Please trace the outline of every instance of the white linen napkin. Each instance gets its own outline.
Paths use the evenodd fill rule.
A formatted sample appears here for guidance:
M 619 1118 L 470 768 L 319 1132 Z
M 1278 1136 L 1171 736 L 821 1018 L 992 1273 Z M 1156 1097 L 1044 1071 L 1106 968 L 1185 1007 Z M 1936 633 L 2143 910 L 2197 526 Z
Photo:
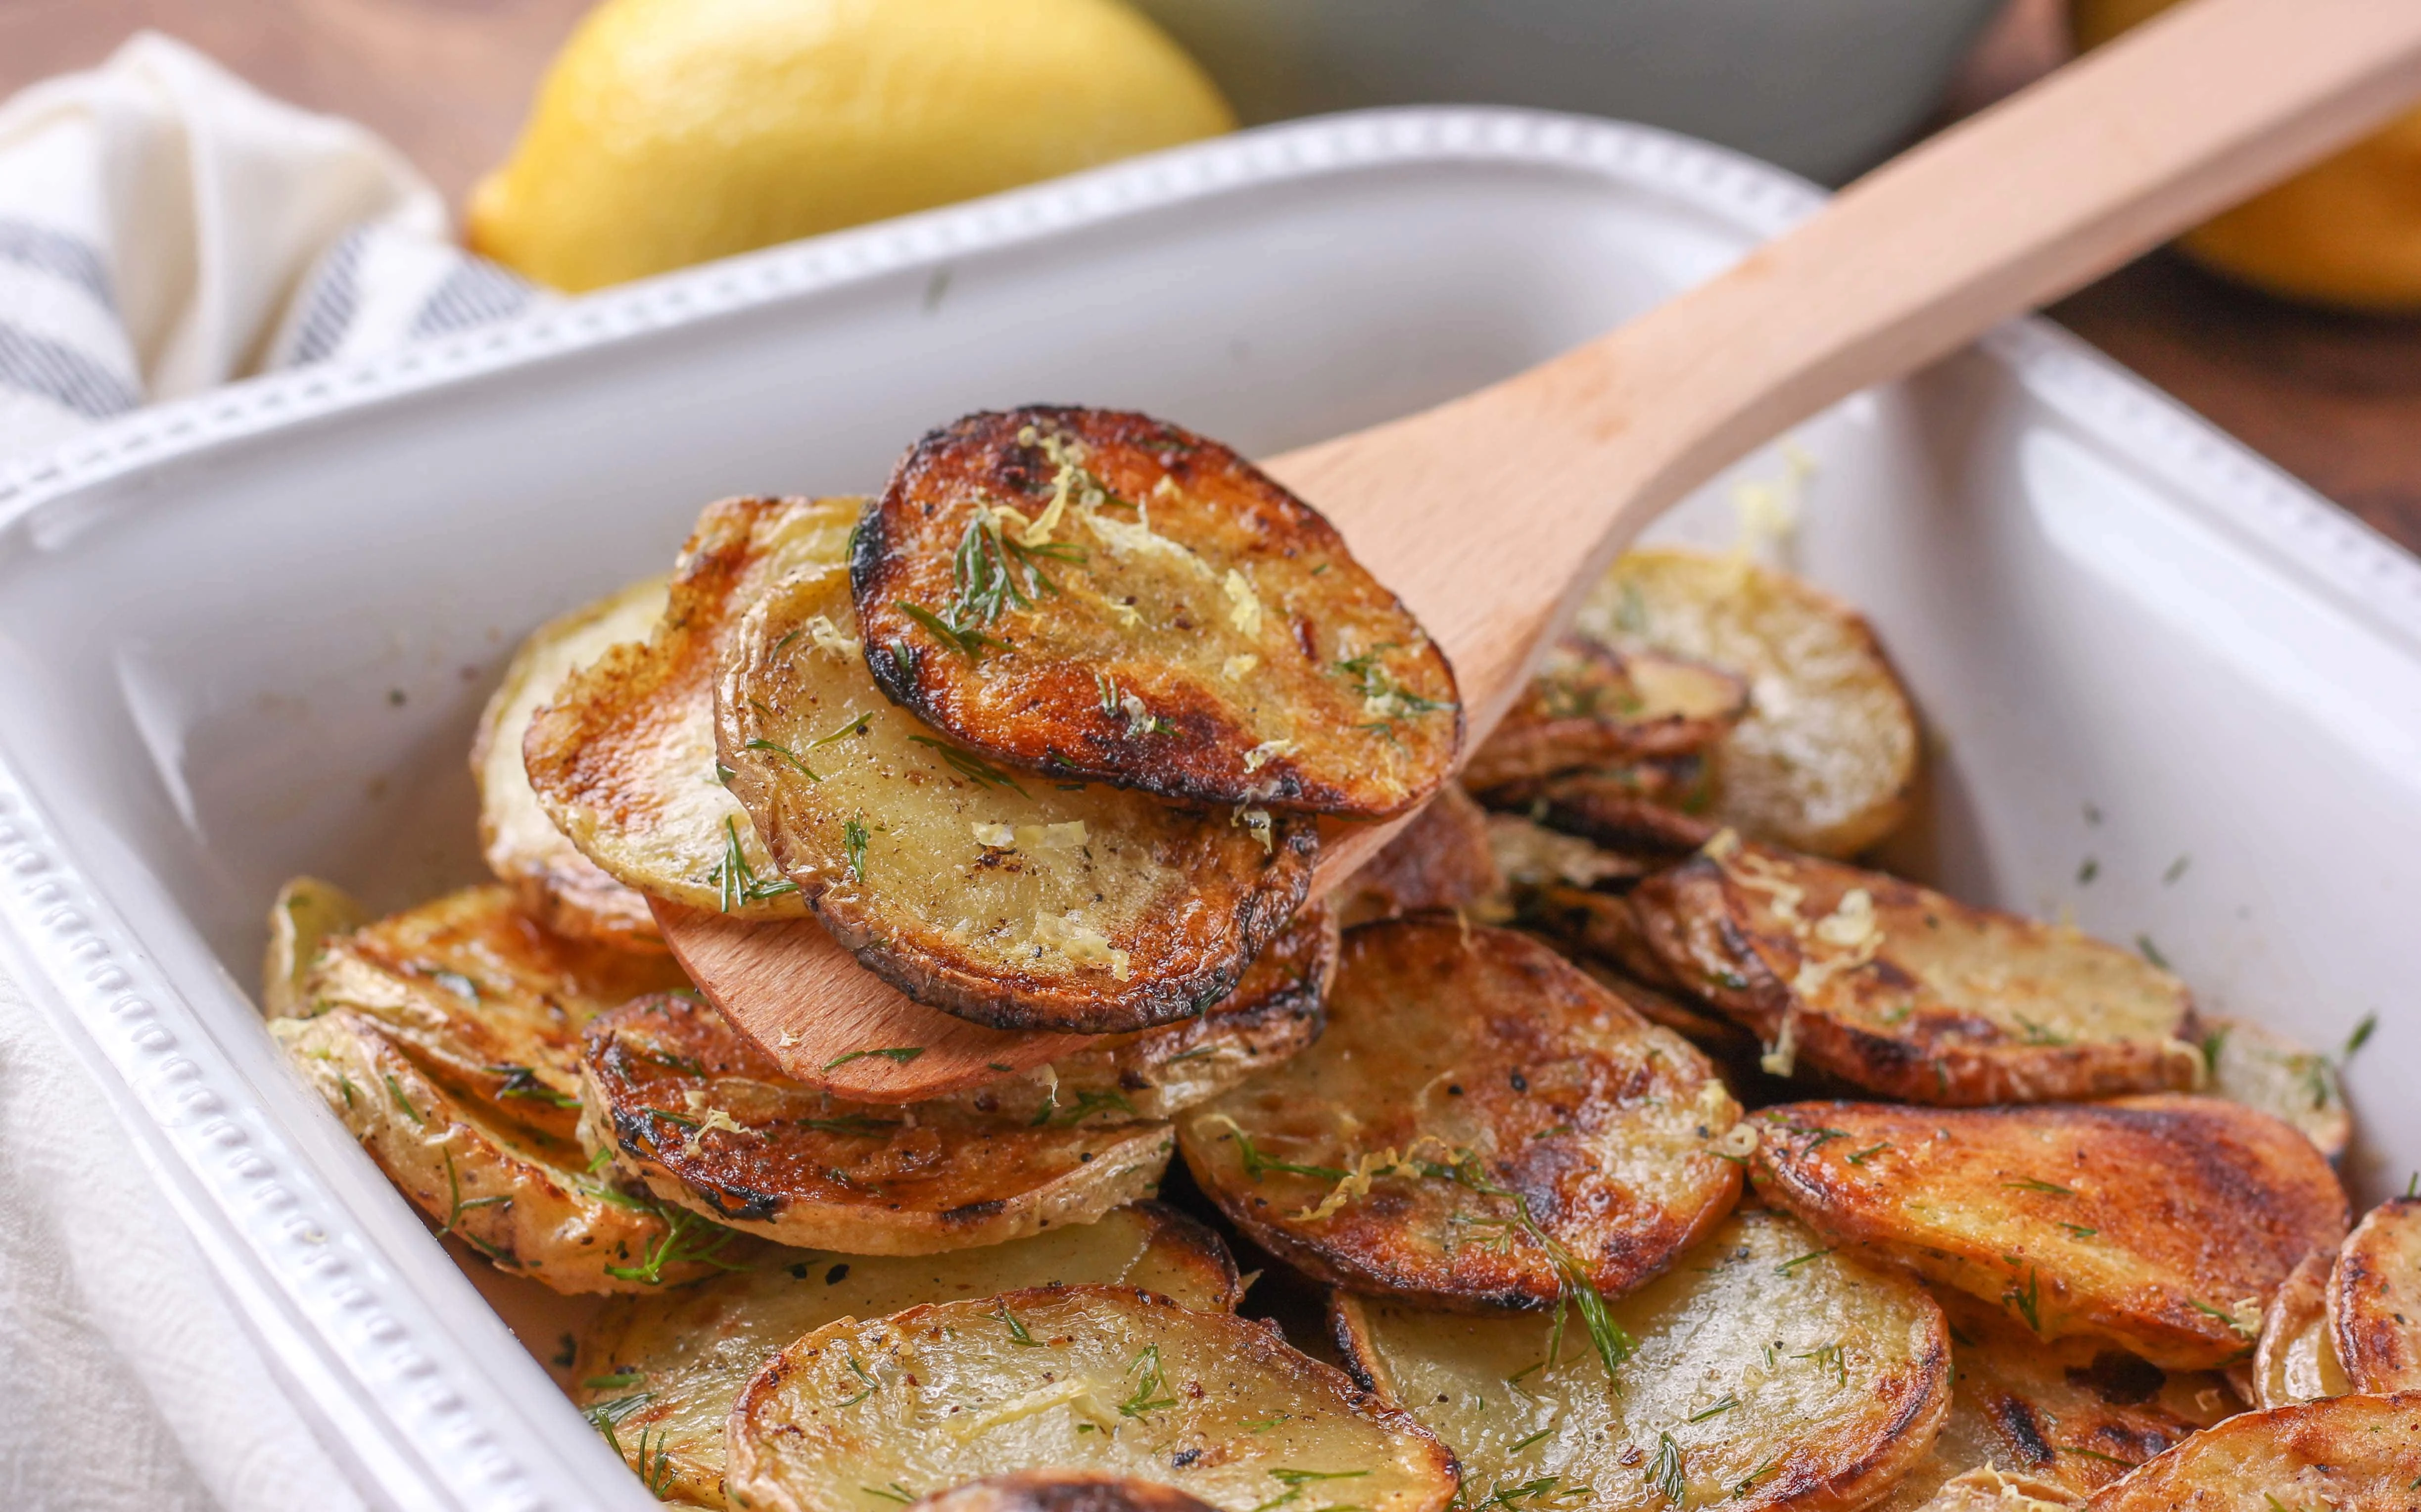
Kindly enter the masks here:
M 38 84 L 0 106 L 0 467 L 146 403 L 188 395 L 266 369 L 366 352 L 515 314 L 546 296 L 450 244 L 441 199 L 398 153 L 362 127 L 273 101 L 180 42 L 145 33 L 94 71 Z M 0 979 L 0 1380 L 10 1381 L 20 1421 L 0 1446 L 0 1507 L 131 1512 L 348 1512 L 364 1505 L 285 1398 L 195 1244 L 175 1221 L 81 1061 L 8 982 Z

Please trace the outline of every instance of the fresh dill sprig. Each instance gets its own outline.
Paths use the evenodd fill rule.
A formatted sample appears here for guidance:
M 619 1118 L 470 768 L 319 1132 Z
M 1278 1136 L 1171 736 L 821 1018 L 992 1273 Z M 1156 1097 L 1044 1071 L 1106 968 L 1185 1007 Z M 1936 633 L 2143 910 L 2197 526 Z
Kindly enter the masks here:
M 826 1072 L 863 1058 L 879 1057 L 890 1060 L 896 1065 L 906 1066 L 924 1052 L 924 1047 L 895 1047 L 891 1048 L 860 1050 L 843 1053 L 824 1065 L 820 1069 Z
M 525 1066 L 499 1065 L 487 1068 L 490 1074 L 502 1076 L 505 1080 L 497 1092 L 498 1097 L 525 1099 L 544 1102 L 558 1108 L 577 1108 L 582 1105 L 578 1098 L 549 1087 L 537 1079 L 533 1068 Z
M 494 1246 L 461 1229 L 459 1225 L 464 1212 L 492 1206 L 509 1206 L 513 1200 L 511 1194 L 493 1194 L 466 1201 L 462 1197 L 459 1175 L 450 1152 L 444 1153 L 444 1163 L 448 1180 L 450 1204 L 448 1216 L 439 1231 L 440 1238 L 450 1234 L 461 1239 L 499 1265 L 517 1266 L 518 1262 Z
M 1736 1395 L 1726 1395 L 1724 1398 L 1689 1417 L 1687 1421 L 1692 1424 L 1703 1422 L 1737 1408 L 1741 1405 Z
M 804 759 L 785 746 L 768 739 L 759 738 L 748 740 L 742 749 L 771 753 L 780 757 L 810 781 L 820 783 L 821 777 Z
M 2003 1302 L 2019 1312 L 2031 1331 L 2040 1335 L 2038 1275 L 2034 1268 L 2030 1267 L 2026 1288 L 2021 1293 L 2013 1284 L 2005 1291 Z
M 1269 1512 L 1273 1509 L 1291 1504 L 1302 1494 L 1304 1486 L 1317 1482 L 1365 1477 L 1371 1473 L 1367 1470 L 1331 1473 L 1276 1467 L 1267 1472 L 1270 1476 L 1288 1488 L 1283 1493 L 1253 1508 L 1251 1512 Z
M 1115 1111 L 1135 1117 L 1134 1107 L 1125 1097 L 1116 1092 L 1097 1089 L 1082 1089 L 1078 1091 L 1076 1104 L 1071 1108 L 1060 1112 L 1054 1086 L 1032 1121 L 1029 1127 L 1072 1127 L 1097 1113 Z
M 978 662 L 987 647 L 1008 649 L 1008 644 L 973 629 L 962 629 L 916 605 L 899 601 L 894 606 L 971 662 Z M 893 652 L 895 668 L 898 666 L 898 651 L 896 645 Z
M 852 881 L 863 882 L 865 856 L 870 834 L 859 817 L 844 821 L 843 835 L 848 861 L 848 874 Z
M 772 881 L 758 878 L 737 833 L 737 817 L 727 816 L 725 826 L 726 834 L 724 855 L 710 875 L 717 889 L 720 912 L 729 913 L 738 903 L 762 901 L 799 890 L 796 882 L 786 879 Z
M 1396 718 L 1431 713 L 1451 709 L 1454 705 L 1415 694 L 1395 678 L 1382 663 L 1384 652 L 1398 648 L 1395 643 L 1382 643 L 1361 655 L 1333 663 L 1335 670 L 1346 678 L 1373 711 Z
M 1028 1330 L 1004 1302 L 992 1317 L 1002 1321 L 1009 1331 L 1011 1342 L 1015 1346 L 1028 1348 L 1042 1348 L 1041 1342 L 1034 1338 Z
M 393 1072 L 383 1073 L 383 1080 L 395 1105 L 410 1118 L 415 1126 L 426 1127 L 426 1120 L 406 1096 Z
M 805 1120 L 806 1127 L 820 1132 L 849 1135 L 867 1135 L 882 1133 L 901 1127 L 901 1120 L 877 1118 L 863 1113 L 852 1113 L 831 1118 L 812 1118 Z
M 1820 1370 L 1829 1369 L 1835 1375 L 1837 1383 L 1845 1387 L 1848 1383 L 1848 1374 L 1845 1355 L 1842 1344 L 1835 1343 L 1805 1353 L 1796 1354 L 1790 1358 L 1812 1361 Z
M 1657 1451 L 1643 1477 L 1651 1484 L 1668 1504 L 1678 1504 L 1686 1500 L 1689 1491 L 1683 1453 L 1668 1433 L 1660 1433 Z
M 979 506 L 971 519 L 953 559 L 954 597 L 946 618 L 956 628 L 994 623 L 1009 607 L 1031 610 L 1040 597 L 1059 594 L 1059 587 L 1039 567 L 1045 561 L 1082 566 L 1087 558 L 1082 550 L 1069 543 L 1025 544 L 1003 534 L 994 511 Z
M 1117 1411 L 1123 1417 L 1139 1418 L 1148 1413 L 1174 1407 L 1178 1404 L 1166 1383 L 1157 1345 L 1147 1347 L 1128 1366 L 1126 1374 L 1132 1377 L 1140 1367 L 1144 1371 L 1133 1391 L 1126 1400 L 1117 1405 Z
M 932 748 L 954 772 L 980 785 L 1002 787 L 1027 796 L 1023 788 L 1008 775 L 974 754 L 936 738 L 919 735 L 909 737 L 911 741 Z
M 2052 1182 L 2031 1177 L 2021 1177 L 2002 1181 L 2003 1188 L 2064 1196 L 2073 1196 L 2076 1192 L 2072 1189 Z
M 604 1266 L 606 1275 L 652 1286 L 662 1285 L 665 1270 L 695 1261 L 727 1271 L 739 1271 L 748 1268 L 719 1259 L 719 1253 L 735 1236 L 735 1231 L 716 1225 L 683 1208 L 655 1203 L 654 1211 L 665 1222 L 665 1230 L 649 1248 L 640 1265 L 630 1267 Z

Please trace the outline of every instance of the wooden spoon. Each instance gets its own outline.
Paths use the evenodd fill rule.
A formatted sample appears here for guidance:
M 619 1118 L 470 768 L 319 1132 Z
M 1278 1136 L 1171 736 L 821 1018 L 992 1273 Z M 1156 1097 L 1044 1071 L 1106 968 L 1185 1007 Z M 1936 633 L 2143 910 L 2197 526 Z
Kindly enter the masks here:
M 1434 410 L 1278 458 L 1268 468 L 1337 524 L 1361 560 L 1406 600 L 1453 660 L 1476 747 L 1526 680 L 1533 655 L 1641 527 L 1728 463 L 1823 406 L 1947 354 L 2007 318 L 2066 293 L 2356 136 L 2421 94 L 2421 0 L 2195 0 L 1913 150 L 1841 193 L 1824 210 L 1716 279 L 1554 361 Z M 911 1101 L 1040 1065 L 1084 1042 L 1080 1037 L 991 1031 L 913 1003 L 865 973 L 812 922 L 752 927 L 656 905 L 666 940 L 709 999 L 795 1077 L 854 1098 Z M 1325 833 L 1317 885 L 1333 887 L 1372 854 L 1393 826 L 1338 826 Z

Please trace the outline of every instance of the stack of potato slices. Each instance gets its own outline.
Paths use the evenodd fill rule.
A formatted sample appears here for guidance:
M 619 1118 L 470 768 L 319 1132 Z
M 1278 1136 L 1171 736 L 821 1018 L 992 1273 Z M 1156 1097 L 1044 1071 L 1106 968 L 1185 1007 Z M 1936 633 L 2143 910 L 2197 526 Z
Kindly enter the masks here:
M 971 416 L 923 439 L 875 500 L 731 499 L 707 508 L 671 570 L 541 627 L 507 668 L 472 753 L 490 881 L 376 920 L 332 884 L 298 878 L 274 903 L 263 1005 L 293 1066 L 464 1262 L 598 1301 L 550 1364 L 649 1491 L 681 1504 L 814 1512 L 1577 1512 L 1590 1508 L 2410 1507 L 2421 1477 L 2421 1202 L 2388 1202 L 2357 1223 L 2333 1167 L 2352 1135 L 2333 1057 L 2251 1024 L 2208 1019 L 2164 967 L 2075 932 L 1968 904 L 1860 863 L 1910 811 L 1921 743 L 1912 704 L 1862 618 L 1804 583 L 1744 559 L 1648 548 L 1619 561 L 1506 720 L 1468 756 L 1452 670 L 1320 516 L 1224 446 L 1137 413 L 1035 408 Z M 992 1028 L 1085 1037 L 1046 1066 L 912 1104 L 851 1099 L 796 1080 L 699 995 L 665 949 L 659 910 L 808 920 L 910 998 Z M 1389 849 L 1327 900 L 1309 896 L 1320 823 L 1418 810 Z

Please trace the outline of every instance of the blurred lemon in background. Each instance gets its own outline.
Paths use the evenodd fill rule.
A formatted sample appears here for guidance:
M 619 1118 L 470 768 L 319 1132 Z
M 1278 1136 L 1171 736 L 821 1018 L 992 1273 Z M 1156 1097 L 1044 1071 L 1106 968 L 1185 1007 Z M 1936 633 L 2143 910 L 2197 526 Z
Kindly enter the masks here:
M 2195 229 L 2179 240 L 2185 252 L 2225 274 L 2286 297 L 2380 311 L 2421 310 L 2421 111 L 2401 117 L 2387 129 Z M 2094 47 L 2177 2 L 2173 0 L 2073 0 L 2072 17 L 2080 48 Z
M 586 17 L 552 67 L 511 159 L 474 189 L 467 220 L 473 249 L 558 289 L 580 291 L 807 235 L 985 194 L 1233 129 L 1233 114 L 1210 80 L 1166 36 L 1118 0 L 608 0 Z

